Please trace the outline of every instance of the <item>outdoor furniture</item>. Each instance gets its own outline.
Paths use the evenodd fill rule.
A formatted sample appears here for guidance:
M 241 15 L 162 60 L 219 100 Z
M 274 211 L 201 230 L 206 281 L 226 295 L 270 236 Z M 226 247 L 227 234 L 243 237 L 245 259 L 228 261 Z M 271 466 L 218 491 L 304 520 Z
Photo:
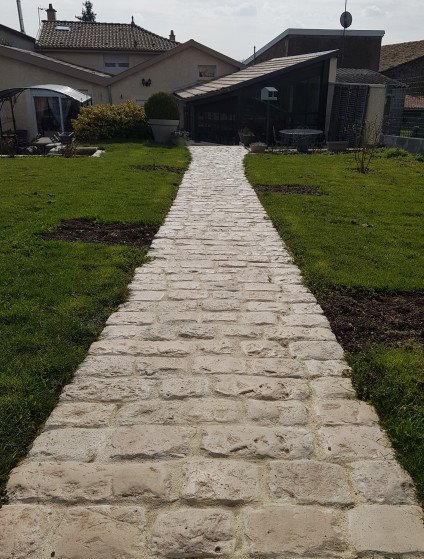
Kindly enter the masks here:
M 311 129 L 286 129 L 284 130 L 280 130 L 279 133 L 282 138 L 286 137 L 291 140 L 291 143 L 296 146 L 298 153 L 307 153 L 309 148 L 314 142 L 315 140 L 323 134 L 323 130 Z
M 36 147 L 36 148 L 41 150 L 43 155 L 46 155 L 49 149 L 55 146 L 50 137 L 40 137 L 31 143 L 31 145 Z

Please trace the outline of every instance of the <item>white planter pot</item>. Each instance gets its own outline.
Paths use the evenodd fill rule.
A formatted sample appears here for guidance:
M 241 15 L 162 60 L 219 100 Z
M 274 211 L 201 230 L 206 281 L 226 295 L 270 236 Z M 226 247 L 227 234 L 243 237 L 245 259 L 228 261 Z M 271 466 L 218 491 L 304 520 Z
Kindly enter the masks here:
M 149 123 L 152 129 L 155 142 L 162 144 L 170 143 L 172 132 L 176 131 L 179 124 L 179 120 L 152 119 L 150 118 Z

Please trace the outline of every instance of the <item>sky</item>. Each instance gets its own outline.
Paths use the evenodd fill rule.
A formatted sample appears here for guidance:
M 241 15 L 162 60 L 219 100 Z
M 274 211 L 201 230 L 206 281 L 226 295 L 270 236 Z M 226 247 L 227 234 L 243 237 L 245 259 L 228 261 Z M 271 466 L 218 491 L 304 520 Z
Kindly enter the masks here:
M 169 36 L 170 30 L 174 30 L 178 41 L 183 42 L 192 38 L 235 59 L 243 60 L 252 55 L 254 46 L 259 49 L 287 28 L 317 28 L 340 29 L 339 17 L 344 10 L 344 0 L 153 0 L 92 0 L 97 21 L 130 23 L 132 14 L 137 24 L 162 36 Z M 424 39 L 424 0 L 348 0 L 347 8 L 353 15 L 352 29 L 370 29 L 387 31 L 382 44 L 387 44 Z M 47 8 L 49 3 L 44 0 L 21 0 L 26 32 L 36 37 L 38 27 L 38 7 Z M 57 11 L 57 19 L 72 20 L 81 13 L 82 0 L 52 0 L 52 4 Z M 0 23 L 19 30 L 16 0 L 0 0 Z M 42 11 L 42 19 L 46 19 L 46 14 Z

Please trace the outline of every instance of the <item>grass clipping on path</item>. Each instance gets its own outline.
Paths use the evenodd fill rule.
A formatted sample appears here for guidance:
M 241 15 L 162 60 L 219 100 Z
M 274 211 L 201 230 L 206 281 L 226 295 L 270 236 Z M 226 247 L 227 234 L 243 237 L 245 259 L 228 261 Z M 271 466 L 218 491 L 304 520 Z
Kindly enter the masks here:
M 43 236 L 55 230 L 64 221 L 75 219 L 106 223 L 141 224 L 157 227 L 162 223 L 175 197 L 181 177 L 172 173 L 131 171 L 130 165 L 165 165 L 186 169 L 190 153 L 184 148 L 167 149 L 136 144 L 107 145 L 107 153 L 101 158 L 28 158 L 0 159 L 0 458 L 0 491 L 10 470 L 25 453 L 27 447 L 55 405 L 62 387 L 70 381 L 77 366 L 84 358 L 88 348 L 101 331 L 107 318 L 116 307 L 126 299 L 127 289 L 135 267 L 145 263 L 147 247 L 112 245 L 46 240 Z
M 381 150 L 373 161 L 370 172 L 365 175 L 356 172 L 352 154 L 274 155 L 248 155 L 245 160 L 246 174 L 252 185 L 269 185 L 268 191 L 262 186 L 258 193 L 260 200 L 303 273 L 306 282 L 326 309 L 333 328 L 344 348 L 353 351 L 346 355 L 353 369 L 353 380 L 359 396 L 375 405 L 382 423 L 393 443 L 400 461 L 414 478 L 420 500 L 424 503 L 424 372 L 423 333 L 415 317 L 422 315 L 422 307 L 404 309 L 409 319 L 397 320 L 400 310 L 386 312 L 392 319 L 391 325 L 379 305 L 385 298 L 392 308 L 401 297 L 422 306 L 424 287 L 424 163 L 410 154 L 395 158 L 389 150 Z M 301 193 L 289 196 L 273 191 L 273 185 L 300 184 L 319 190 L 324 196 L 308 196 Z M 343 310 L 343 305 L 350 299 L 360 302 L 354 307 Z M 360 331 L 365 324 L 369 334 L 368 341 Z M 411 334 L 411 343 L 405 330 L 412 327 L 416 329 Z M 370 310 L 370 321 L 365 320 L 367 303 Z M 381 316 L 381 332 L 376 317 Z

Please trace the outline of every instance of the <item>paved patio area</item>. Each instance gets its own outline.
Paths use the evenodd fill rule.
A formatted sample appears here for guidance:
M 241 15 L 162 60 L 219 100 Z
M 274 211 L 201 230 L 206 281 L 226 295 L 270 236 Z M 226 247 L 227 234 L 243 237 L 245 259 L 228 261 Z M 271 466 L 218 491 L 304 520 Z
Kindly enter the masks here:
M 302 284 L 300 274 L 244 176 L 242 161 L 246 150 L 239 147 L 192 147 L 193 162 L 185 176 L 173 208 L 155 240 L 151 263 L 136 271 L 129 300 L 110 318 L 100 341 L 96 342 L 23 463 L 13 471 L 7 488 L 11 503 L 0 510 L 0 559 L 171 559 L 229 557 L 233 559 L 250 558 L 407 558 L 424 557 L 424 533 L 421 508 L 417 506 L 411 481 L 399 465 L 371 407 L 355 398 L 341 349 L 315 299 Z

